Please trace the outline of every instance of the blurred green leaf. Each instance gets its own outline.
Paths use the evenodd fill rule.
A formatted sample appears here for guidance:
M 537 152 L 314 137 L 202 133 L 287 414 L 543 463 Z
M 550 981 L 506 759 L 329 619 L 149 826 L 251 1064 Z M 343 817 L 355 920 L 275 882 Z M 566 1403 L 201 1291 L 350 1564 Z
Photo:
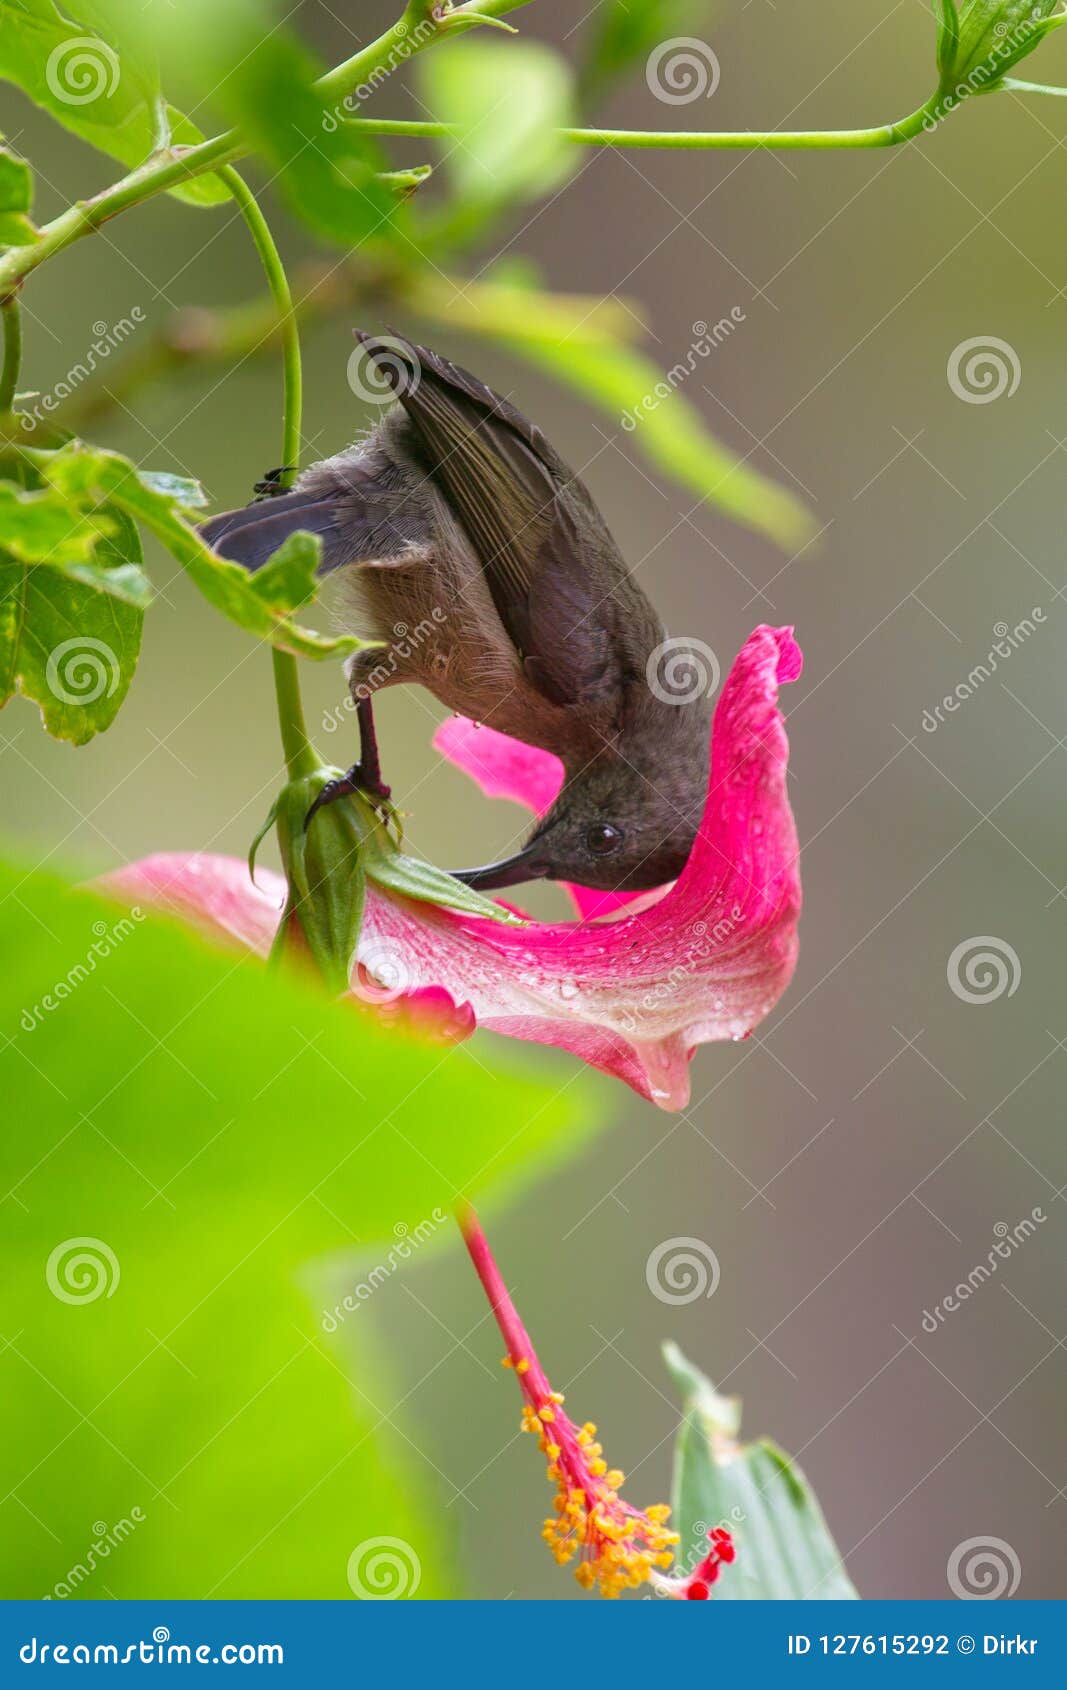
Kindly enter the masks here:
M 19 561 L 32 562 L 49 561 L 58 567 L 89 561 L 100 537 L 112 533 L 114 527 L 104 512 L 81 510 L 53 489 L 25 490 L 12 482 L 0 482 L 0 532 L 6 549 Z
M 416 1247 L 426 1257 L 451 1239 L 450 1209 L 457 1192 L 498 1194 L 575 1150 L 590 1131 L 589 1089 L 545 1084 L 546 1063 L 501 1062 L 493 1049 L 442 1048 L 384 1033 L 368 1012 L 333 1002 L 301 977 L 213 948 L 164 919 L 127 911 L 46 877 L 4 867 L 0 872 L 0 945 L 21 964 L 0 982 L 5 1127 L 0 1145 L 5 1217 L 5 1345 L 0 1355 L 0 1436 L 8 1597 L 42 1597 L 64 1583 L 81 1597 L 349 1598 L 348 1557 L 369 1539 L 401 1539 L 401 1556 L 420 1569 L 419 1597 L 456 1593 L 438 1537 L 448 1512 L 435 1502 L 431 1464 L 386 1425 L 400 1395 L 368 1350 L 365 1313 L 331 1313 L 338 1292 L 410 1271 Z M 88 1549 L 136 1508 L 144 1518 L 95 1570 Z
M 327 658 L 359 648 L 360 642 L 352 637 L 321 634 L 293 622 L 290 613 L 309 603 L 315 596 L 320 541 L 305 533 L 292 534 L 264 568 L 253 574 L 214 553 L 189 523 L 178 500 L 144 478 L 127 458 L 74 440 L 55 452 L 30 450 L 26 454 L 47 483 L 75 505 L 114 504 L 152 532 L 189 574 L 205 598 L 217 609 L 247 631 L 296 654 L 314 658 Z
M 669 39 L 690 35 L 703 23 L 709 8 L 705 0 L 618 0 L 605 0 L 594 9 L 582 73 L 583 90 L 587 98 L 596 98 L 609 83 L 627 71 L 639 61 L 644 61 L 653 48 Z
M 216 0 L 185 0 L 179 9 L 159 3 L 148 14 L 168 64 L 190 99 L 216 109 L 228 124 L 238 125 L 250 147 L 268 163 L 271 184 L 282 194 L 292 212 L 324 239 L 349 247 L 358 246 L 372 234 L 382 235 L 397 206 L 396 194 L 376 176 L 383 162 L 377 144 L 344 121 L 344 112 L 328 108 L 312 85 L 324 69 L 297 37 L 285 28 L 277 7 L 254 0 L 227 0 L 223 9 Z
M 0 79 L 12 82 L 68 129 L 128 167 L 142 163 L 152 150 L 154 137 L 150 92 L 144 81 L 143 56 L 139 56 L 134 67 L 128 69 L 111 41 L 64 16 L 52 0 L 0 0 Z M 229 198 L 228 190 L 212 175 L 171 190 L 178 197 L 195 204 L 216 204 Z M 201 131 L 173 107 L 168 112 L 173 144 L 190 146 L 204 139 Z M 103 20 L 103 6 L 76 6 L 70 11 L 93 12 Z
M 139 470 L 140 479 L 147 487 L 156 492 L 168 496 L 185 509 L 194 511 L 206 508 L 208 500 L 201 484 L 197 479 L 178 475 L 168 472 Z
M 739 1399 L 722 1397 L 672 1342 L 663 1346 L 667 1367 L 682 1398 L 685 1419 L 676 1444 L 671 1523 L 680 1536 L 676 1568 L 682 1572 L 694 1566 L 707 1551 L 707 1531 L 721 1525 L 733 1534 L 738 1556 L 713 1589 L 716 1600 L 855 1599 L 859 1597 L 846 1572 L 817 1501 L 799 1468 L 768 1439 L 746 1444 L 739 1443 L 741 1408 Z
M 44 725 L 53 736 L 80 745 L 111 725 L 127 694 L 138 659 L 146 582 L 141 566 L 141 548 L 136 528 L 120 510 L 105 506 L 99 512 L 113 532 L 98 540 L 91 562 L 72 563 L 63 571 L 45 564 L 28 564 L 0 548 L 0 707 L 16 692 L 39 704 Z
M 488 218 L 555 190 L 576 168 L 575 152 L 556 131 L 575 122 L 571 71 L 562 56 L 541 42 L 489 39 L 477 36 L 437 49 L 419 59 L 417 71 L 421 95 L 430 118 L 459 125 L 459 134 L 442 141 L 442 171 L 452 191 L 448 209 L 433 232 L 446 241 L 468 239 L 480 232 Z
M 451 296 L 438 282 L 417 278 L 407 287 L 406 298 L 421 315 L 497 342 L 558 379 L 605 412 L 653 467 L 748 527 L 791 551 L 810 539 L 814 526 L 806 507 L 794 495 L 756 470 L 712 435 L 696 407 L 683 393 L 684 382 L 703 363 L 694 341 L 678 364 L 668 373 L 624 340 L 641 328 L 637 320 L 626 326 L 619 308 L 608 302 L 531 291 L 526 287 L 464 281 L 462 290 Z M 721 325 L 703 325 L 702 344 L 712 344 Z
M 0 145 L 0 245 L 12 246 L 33 244 L 38 238 L 38 232 L 29 216 L 33 198 L 33 177 L 28 163 Z

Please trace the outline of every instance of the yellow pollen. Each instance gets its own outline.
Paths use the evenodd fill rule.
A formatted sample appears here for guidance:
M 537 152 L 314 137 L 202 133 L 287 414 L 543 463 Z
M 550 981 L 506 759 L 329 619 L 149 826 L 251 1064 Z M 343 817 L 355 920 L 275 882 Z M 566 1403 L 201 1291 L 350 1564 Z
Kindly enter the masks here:
M 518 1374 L 524 1374 L 529 1371 L 530 1363 L 527 1358 L 521 1358 L 515 1365 L 515 1369 Z

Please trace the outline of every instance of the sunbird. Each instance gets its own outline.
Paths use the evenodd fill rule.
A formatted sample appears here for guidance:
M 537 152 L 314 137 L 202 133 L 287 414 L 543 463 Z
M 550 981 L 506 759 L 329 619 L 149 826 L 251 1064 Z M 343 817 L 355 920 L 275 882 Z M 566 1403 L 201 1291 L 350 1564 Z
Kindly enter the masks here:
M 670 640 L 654 607 L 630 573 L 595 501 L 539 429 L 506 399 L 439 354 L 400 337 L 356 333 L 366 355 L 395 398 L 368 436 L 300 473 L 292 489 L 210 519 L 200 532 L 220 554 L 255 571 L 298 529 L 321 536 L 323 573 L 343 570 L 352 631 L 380 642 L 349 657 L 345 668 L 360 727 L 361 760 L 322 792 L 313 809 L 359 789 L 377 800 L 390 796 L 381 776 L 372 707 L 374 693 L 405 681 L 422 684 L 449 709 L 558 756 L 566 771 L 561 790 L 519 851 L 503 860 L 456 874 L 470 886 L 490 890 L 544 877 L 606 890 L 633 891 L 660 886 L 680 874 L 694 841 L 707 791 L 711 704 L 701 667 L 710 653 L 701 641 Z

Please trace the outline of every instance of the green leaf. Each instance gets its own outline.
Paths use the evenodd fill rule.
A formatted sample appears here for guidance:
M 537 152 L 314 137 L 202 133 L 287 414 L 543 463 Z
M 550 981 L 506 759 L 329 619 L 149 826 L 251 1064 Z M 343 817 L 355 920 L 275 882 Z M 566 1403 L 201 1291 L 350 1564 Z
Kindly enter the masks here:
M 0 145 L 0 245 L 13 246 L 33 244 L 40 236 L 29 215 L 33 198 L 33 182 L 32 173 L 27 162 Z
M 150 89 L 146 86 L 143 54 L 128 65 L 107 36 L 86 27 L 98 16 L 103 26 L 104 8 L 86 0 L 67 9 L 72 15 L 66 18 L 52 0 L 0 0 L 0 78 L 14 83 L 69 130 L 127 166 L 140 165 L 152 150 L 154 137 Z M 217 204 L 229 198 L 229 193 L 215 177 L 209 175 L 171 190 L 176 196 L 195 204 Z M 204 139 L 202 132 L 187 118 L 172 108 L 168 112 L 173 145 L 191 146 Z M 118 18 L 122 13 L 108 9 L 110 17 Z M 76 14 L 85 21 L 71 22 Z
M 139 475 L 145 486 L 158 493 L 168 496 L 184 509 L 197 510 L 207 508 L 208 500 L 201 484 L 197 479 L 164 472 L 140 470 Z
M 1067 15 L 1057 10 L 1060 0 L 961 0 L 957 6 L 953 0 L 940 0 L 938 59 L 943 91 L 962 98 L 970 94 L 994 91 L 1009 70 L 1038 46 L 1047 34 L 1067 21 Z
M 276 9 L 253 0 L 227 0 L 223 9 L 216 0 L 184 0 L 180 9 L 158 1 L 148 13 L 166 56 L 194 101 L 216 108 L 229 124 L 238 125 L 247 142 L 270 166 L 270 183 L 282 193 L 292 212 L 324 238 L 347 247 L 358 246 L 374 233 L 383 234 L 396 204 L 396 195 L 376 178 L 383 158 L 376 144 L 344 121 L 344 113 L 327 107 L 312 85 L 324 69 L 295 35 L 281 27 Z
M 30 450 L 26 453 L 45 481 L 68 499 L 86 505 L 113 503 L 154 534 L 189 574 L 207 601 L 247 631 L 296 654 L 321 659 L 357 649 L 362 643 L 350 636 L 329 636 L 294 623 L 289 613 L 314 599 L 320 547 L 319 538 L 303 533 L 292 534 L 265 568 L 253 574 L 214 553 L 187 521 L 182 508 L 170 494 L 160 491 L 121 455 L 73 441 L 55 452 Z
M 64 572 L 44 564 L 26 564 L 0 549 L 0 707 L 17 692 L 39 704 L 45 728 L 55 737 L 80 745 L 111 725 L 126 696 L 136 667 L 141 637 L 143 596 L 140 543 L 135 526 L 118 509 L 106 507 L 99 513 L 109 521 L 114 535 L 99 540 L 92 563 L 70 565 Z
M 546 45 L 528 40 L 506 41 L 477 37 L 436 49 L 418 60 L 419 87 L 430 117 L 459 125 L 460 133 L 442 142 L 442 171 L 451 186 L 452 200 L 441 234 L 448 239 L 471 238 L 491 215 L 554 191 L 575 169 L 575 153 L 556 131 L 574 123 L 572 76 L 564 58 Z
M 593 13 L 593 24 L 582 75 L 586 98 L 595 98 L 607 84 L 641 61 L 660 43 L 680 36 L 691 36 L 705 18 L 708 9 L 706 0 L 645 0 L 645 4 L 636 4 L 634 0 L 603 0 Z
M 734 1536 L 738 1559 L 726 1568 L 714 1591 L 715 1599 L 857 1599 L 817 1501 L 800 1469 L 768 1439 L 739 1444 L 741 1401 L 721 1396 L 672 1342 L 664 1346 L 665 1362 L 684 1403 L 685 1419 L 676 1444 L 671 1524 L 679 1532 L 678 1571 L 690 1569 L 707 1551 L 707 1530 L 723 1525 Z
M 12 482 L 0 482 L 0 535 L 7 550 L 18 560 L 31 562 L 48 561 L 60 567 L 90 559 L 100 538 L 114 532 L 114 525 L 104 512 L 81 510 L 53 490 L 24 490 Z
M 383 1033 L 370 1013 L 330 1001 L 302 977 L 209 948 L 184 928 L 7 866 L 0 870 L 0 947 L 20 964 L 0 981 L 5 1126 L 0 1137 L 0 1177 L 5 1193 L 4 1347 L 0 1353 L 0 1460 L 4 1495 L 18 1488 L 5 1513 L 4 1597 L 73 1593 L 83 1597 L 352 1598 L 346 1570 L 356 1547 L 380 1537 L 402 1540 L 401 1559 L 420 1568 L 419 1598 L 455 1594 L 455 1561 L 440 1541 L 452 1518 L 433 1488 L 432 1465 L 401 1439 L 409 1413 L 368 1340 L 367 1312 L 334 1312 L 339 1290 L 415 1272 L 452 1238 L 449 1212 L 457 1191 L 499 1195 L 584 1143 L 592 1114 L 586 1086 L 557 1090 L 538 1063 L 501 1062 L 498 1047 L 445 1049 Z M 125 1519 L 136 1529 L 97 1561 L 87 1553 Z

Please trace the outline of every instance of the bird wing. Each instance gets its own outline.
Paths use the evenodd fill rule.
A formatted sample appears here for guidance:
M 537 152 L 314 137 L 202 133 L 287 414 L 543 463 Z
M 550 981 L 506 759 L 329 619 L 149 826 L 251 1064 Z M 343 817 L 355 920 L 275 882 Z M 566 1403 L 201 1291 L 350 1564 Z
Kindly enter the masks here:
M 625 564 L 590 494 L 536 427 L 503 397 L 437 353 L 396 336 L 378 337 L 356 334 L 391 387 L 411 423 L 428 473 L 462 526 L 478 558 L 496 609 L 533 685 L 556 704 L 567 705 L 617 696 L 632 667 L 643 668 L 649 627 L 660 627 L 651 606 L 627 575 Z

